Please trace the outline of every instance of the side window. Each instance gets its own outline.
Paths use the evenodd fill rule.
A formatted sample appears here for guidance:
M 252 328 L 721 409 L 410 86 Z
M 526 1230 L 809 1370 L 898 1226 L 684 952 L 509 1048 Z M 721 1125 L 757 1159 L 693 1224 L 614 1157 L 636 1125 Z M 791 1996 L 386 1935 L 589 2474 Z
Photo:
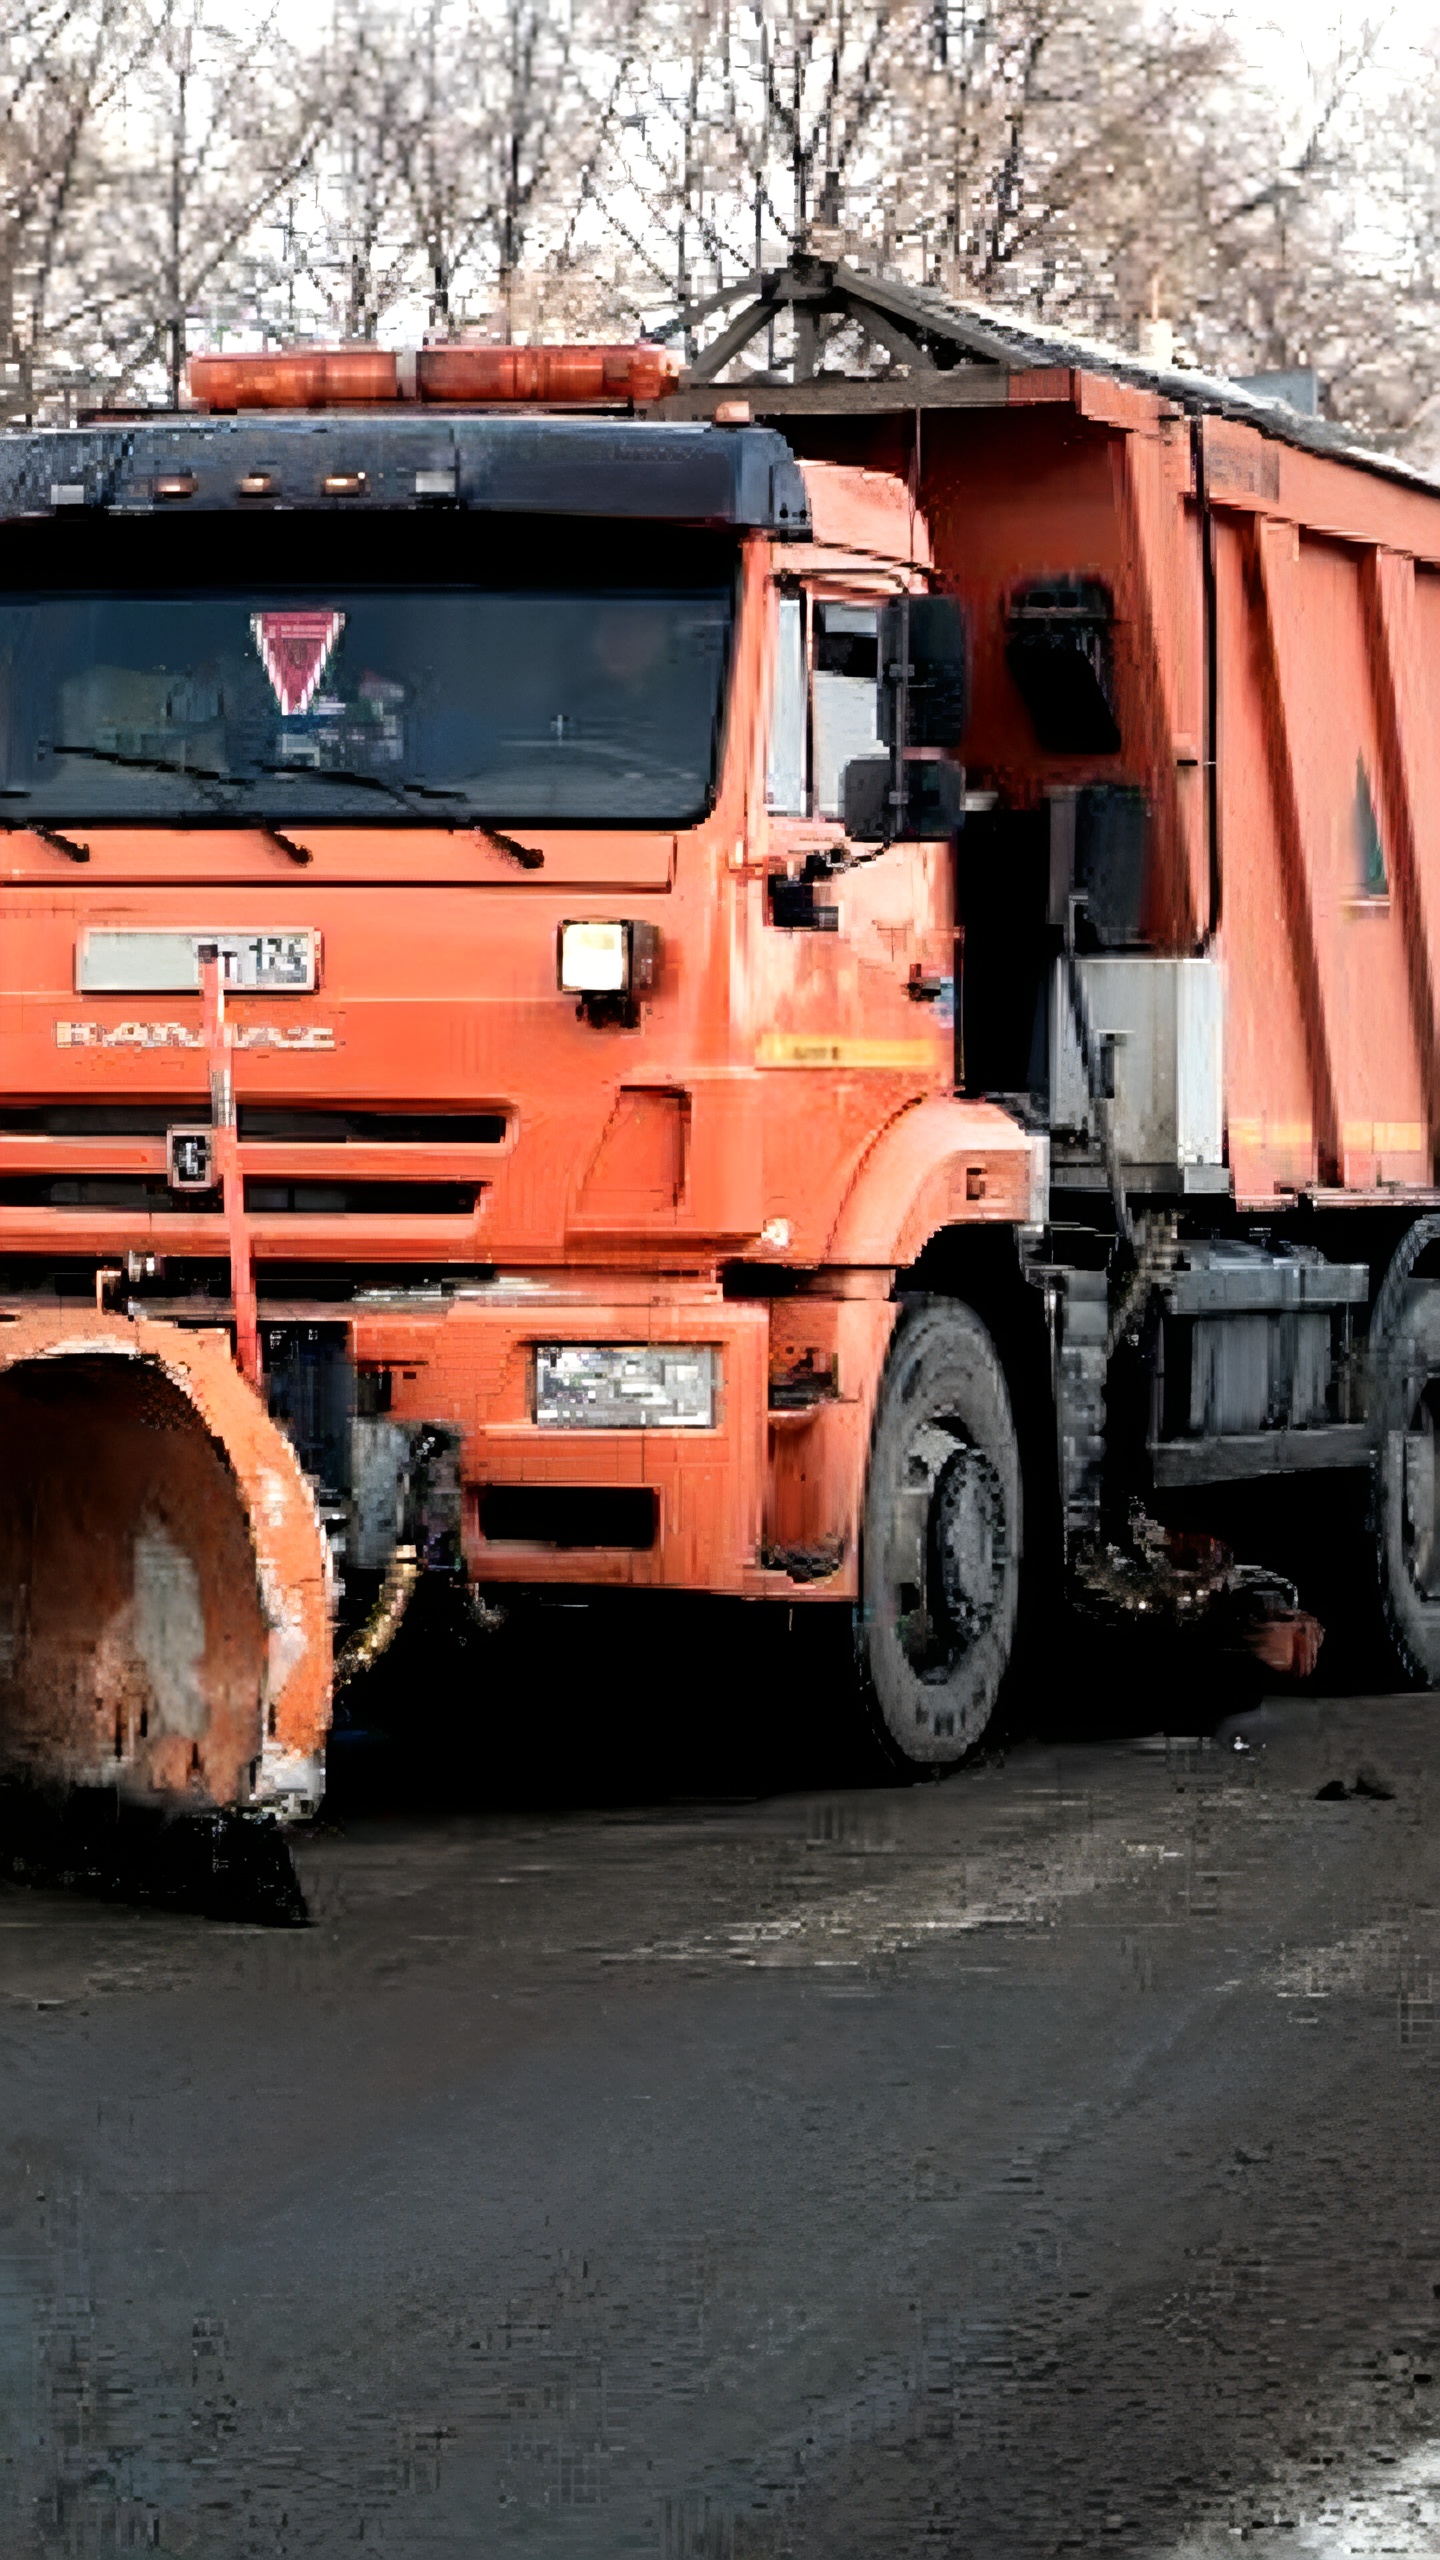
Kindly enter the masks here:
M 778 628 L 767 769 L 767 806 L 774 815 L 806 816 L 806 673 L 803 598 L 783 594 L 778 601 Z
M 812 701 L 813 749 L 813 802 L 815 814 L 835 820 L 843 816 L 843 775 L 846 764 L 852 759 L 884 752 L 877 728 L 878 608 L 818 599 L 814 606 Z
M 1368 776 L 1362 759 L 1358 762 L 1353 820 L 1359 894 L 1366 898 L 1385 898 L 1389 887 L 1383 844 Z

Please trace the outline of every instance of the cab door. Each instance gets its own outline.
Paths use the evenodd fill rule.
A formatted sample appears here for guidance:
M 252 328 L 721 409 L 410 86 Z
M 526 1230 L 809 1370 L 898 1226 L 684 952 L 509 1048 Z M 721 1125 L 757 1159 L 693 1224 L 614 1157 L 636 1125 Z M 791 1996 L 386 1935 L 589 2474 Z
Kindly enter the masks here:
M 880 588 L 871 569 L 870 581 L 832 576 L 778 581 L 773 594 L 772 671 L 767 752 L 768 849 L 765 879 L 764 984 L 768 1015 L 759 1032 L 758 1062 L 774 1066 L 824 1065 L 869 1077 L 882 1073 L 927 1091 L 953 1080 L 953 863 L 949 842 L 853 843 L 844 823 L 846 767 L 884 757 L 879 698 L 881 613 L 894 588 Z

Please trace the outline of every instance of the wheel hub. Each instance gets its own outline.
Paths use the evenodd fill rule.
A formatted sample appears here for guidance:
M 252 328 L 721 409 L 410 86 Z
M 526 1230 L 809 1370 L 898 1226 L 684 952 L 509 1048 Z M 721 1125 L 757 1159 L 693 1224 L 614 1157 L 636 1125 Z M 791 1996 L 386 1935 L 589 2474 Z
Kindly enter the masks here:
M 1429 1387 L 1420 1398 L 1403 1437 L 1403 1471 L 1402 1546 L 1407 1573 L 1421 1599 L 1430 1602 L 1440 1595 L 1440 1520 L 1437 1516 L 1436 1420 Z
M 926 1678 L 947 1677 L 963 1654 L 986 1636 L 1001 1604 L 1008 1561 L 1008 1535 L 1003 1483 L 991 1459 L 949 1425 L 927 1420 L 913 1435 L 908 1452 L 904 1482 L 897 1498 L 890 1561 L 901 1641 L 912 1668 Z
M 974 1644 L 988 1632 L 1000 1602 L 1008 1554 L 1003 1489 L 996 1469 L 982 1451 L 964 1443 L 958 1448 L 942 1475 L 934 1506 L 934 1535 L 945 1613 L 958 1649 Z

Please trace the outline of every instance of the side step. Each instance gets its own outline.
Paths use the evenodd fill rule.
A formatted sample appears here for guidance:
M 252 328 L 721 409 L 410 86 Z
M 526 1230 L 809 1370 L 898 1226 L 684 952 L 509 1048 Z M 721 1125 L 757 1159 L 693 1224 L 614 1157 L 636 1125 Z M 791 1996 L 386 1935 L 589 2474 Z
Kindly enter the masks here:
M 1150 1453 L 1155 1487 L 1173 1489 L 1329 1469 L 1362 1469 L 1370 1465 L 1375 1443 L 1367 1424 L 1337 1424 L 1218 1436 L 1202 1439 L 1152 1443 Z

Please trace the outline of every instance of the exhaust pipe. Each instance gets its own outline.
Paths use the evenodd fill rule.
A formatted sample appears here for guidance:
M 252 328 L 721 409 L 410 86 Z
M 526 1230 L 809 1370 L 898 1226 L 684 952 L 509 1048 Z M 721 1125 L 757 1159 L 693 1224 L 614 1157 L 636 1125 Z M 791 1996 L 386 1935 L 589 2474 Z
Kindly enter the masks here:
M 315 1812 L 322 1794 L 333 1673 L 328 1549 L 313 1498 L 293 1448 L 236 1367 L 228 1335 L 109 1313 L 28 1313 L 0 1323 L 0 1776 L 45 1789 L 103 1787 L 128 1802 L 171 1811 L 266 1810 L 283 1821 Z

